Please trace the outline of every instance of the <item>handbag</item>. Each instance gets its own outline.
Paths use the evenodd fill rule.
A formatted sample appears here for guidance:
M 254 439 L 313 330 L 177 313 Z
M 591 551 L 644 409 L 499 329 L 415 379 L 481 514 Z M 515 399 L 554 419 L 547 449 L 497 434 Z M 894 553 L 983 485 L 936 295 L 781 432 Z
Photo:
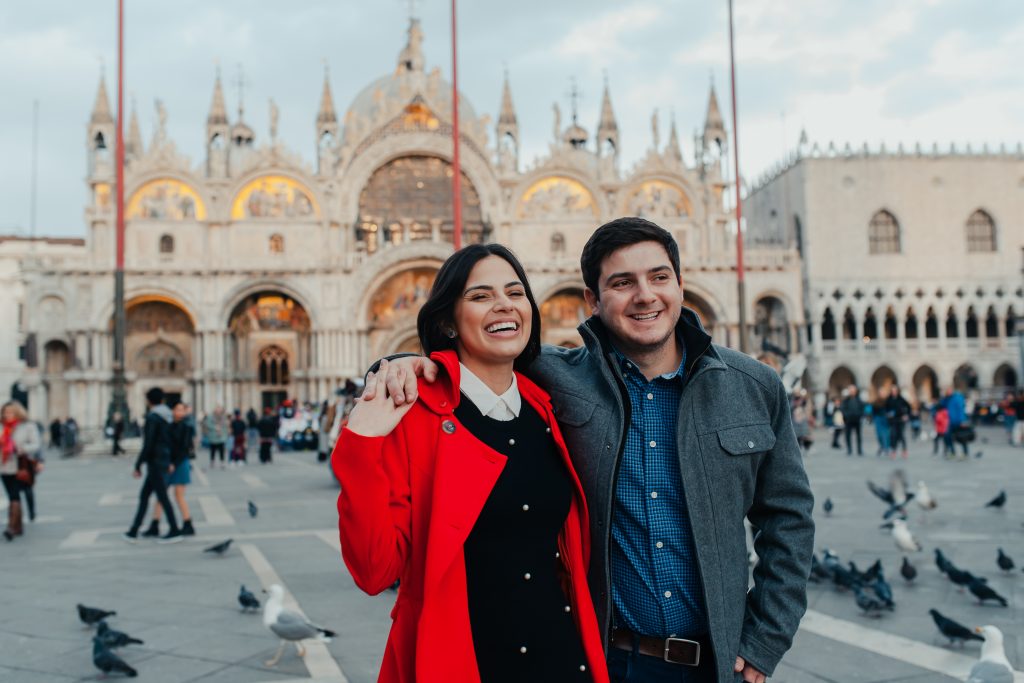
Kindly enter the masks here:
M 36 460 L 25 455 L 18 455 L 16 479 L 21 483 L 30 487 L 34 485 L 34 481 L 38 470 L 38 464 Z
M 962 424 L 957 426 L 953 433 L 953 439 L 959 443 L 963 443 L 965 444 L 973 442 L 976 437 L 974 427 L 968 424 Z

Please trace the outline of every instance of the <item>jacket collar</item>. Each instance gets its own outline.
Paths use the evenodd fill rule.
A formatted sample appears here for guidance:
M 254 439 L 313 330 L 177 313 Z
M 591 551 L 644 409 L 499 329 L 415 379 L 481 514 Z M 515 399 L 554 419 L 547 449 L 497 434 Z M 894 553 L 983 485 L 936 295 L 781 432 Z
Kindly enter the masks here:
M 676 329 L 676 337 L 682 341 L 686 354 L 685 377 L 690 378 L 698 362 L 710 368 L 725 369 L 726 365 L 712 342 L 712 338 L 704 329 L 697 314 L 683 305 Z M 606 327 L 597 315 L 593 315 L 576 329 L 581 335 L 588 350 L 604 359 L 615 353 L 610 334 Z
M 458 357 L 455 351 L 447 350 L 432 353 L 429 358 L 439 365 L 438 377 L 432 384 L 421 379 L 418 384 L 419 399 L 429 410 L 440 415 L 451 414 L 459 404 L 461 396 L 460 389 L 460 379 L 461 371 Z M 522 398 L 543 406 L 551 403 L 548 395 L 530 380 L 517 371 L 515 375 L 519 391 Z

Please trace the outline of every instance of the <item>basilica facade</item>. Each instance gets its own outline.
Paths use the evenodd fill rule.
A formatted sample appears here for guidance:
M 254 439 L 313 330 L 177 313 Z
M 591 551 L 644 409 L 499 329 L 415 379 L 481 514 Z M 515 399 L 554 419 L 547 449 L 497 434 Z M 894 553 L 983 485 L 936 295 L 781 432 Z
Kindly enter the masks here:
M 309 162 L 277 139 L 274 112 L 268 141 L 260 143 L 240 110 L 230 117 L 219 78 L 214 83 L 203 159 L 197 165 L 182 155 L 166 134 L 163 111 L 151 143 L 146 146 L 133 116 L 126 137 L 126 372 L 132 416 L 142 413 L 144 392 L 154 385 L 195 405 L 196 409 L 273 406 L 286 397 L 318 402 L 385 353 L 418 349 L 414 320 L 441 263 L 452 253 L 452 90 L 439 71 L 424 64 L 421 25 L 412 19 L 394 68 L 365 87 L 339 116 L 326 75 L 318 109 L 311 106 L 316 157 Z M 459 95 L 461 182 L 465 242 L 498 242 L 508 245 L 524 262 L 541 309 L 544 340 L 552 344 L 578 345 L 577 325 L 588 316 L 578 256 L 596 226 L 621 215 L 647 216 L 673 233 L 681 246 L 686 299 L 720 344 L 738 341 L 734 238 L 723 199 L 726 134 L 713 89 L 709 95 L 706 121 L 686 162 L 674 122 L 663 142 L 655 119 L 649 150 L 630 170 L 619 167 L 619 132 L 607 83 L 593 134 L 582 125 L 574 106 L 563 121 L 556 104 L 548 154 L 528 166 L 519 157 L 520 131 L 507 77 L 496 120 L 478 114 L 465 95 Z M 7 360 L 1 370 L 28 392 L 30 413 L 41 421 L 71 415 L 88 427 L 104 423 L 110 398 L 115 232 L 113 147 L 116 125 L 101 81 L 87 130 L 89 203 L 85 209 L 86 239 L 67 248 L 26 251 L 18 260 L 20 361 Z M 747 251 L 748 319 L 757 321 L 752 335 L 796 351 L 804 325 L 799 257 L 793 244 L 770 242 Z

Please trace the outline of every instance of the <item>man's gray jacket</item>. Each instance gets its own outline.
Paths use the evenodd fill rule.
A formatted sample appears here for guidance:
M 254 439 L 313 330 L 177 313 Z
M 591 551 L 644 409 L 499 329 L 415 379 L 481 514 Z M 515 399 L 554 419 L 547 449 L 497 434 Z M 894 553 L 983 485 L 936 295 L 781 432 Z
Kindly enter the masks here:
M 806 586 L 813 547 L 813 500 L 792 425 L 788 400 L 779 376 L 771 368 L 740 353 L 712 344 L 695 314 L 684 307 L 676 335 L 686 347 L 687 368 L 677 421 L 677 443 L 687 511 L 691 521 L 719 682 L 739 680 L 733 669 L 737 654 L 763 673 L 771 674 L 790 645 L 806 608 Z M 617 471 L 625 443 L 630 406 L 621 374 L 602 323 L 595 316 L 578 327 L 586 346 L 572 350 L 546 346 L 527 373 L 550 393 L 555 412 L 585 492 L 590 511 L 591 549 L 589 581 L 607 651 L 611 624 L 611 531 Z M 750 592 L 744 516 L 753 524 L 758 562 L 753 572 L 754 584 Z

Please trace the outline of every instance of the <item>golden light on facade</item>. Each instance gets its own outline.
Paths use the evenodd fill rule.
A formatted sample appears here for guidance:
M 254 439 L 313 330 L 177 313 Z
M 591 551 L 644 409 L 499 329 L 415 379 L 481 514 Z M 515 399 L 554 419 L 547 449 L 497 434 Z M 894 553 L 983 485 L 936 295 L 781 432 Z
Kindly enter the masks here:
M 174 178 L 159 178 L 147 182 L 134 192 L 126 207 L 125 214 L 127 219 L 188 220 L 196 220 L 201 221 L 206 219 L 206 207 L 197 191 L 188 184 Z M 96 192 L 100 192 L 99 185 Z
M 320 210 L 311 190 L 293 178 L 279 175 L 265 175 L 250 181 L 237 193 L 232 203 L 231 217 L 234 221 L 252 218 L 286 218 L 291 219 L 316 218 L 320 217 Z

